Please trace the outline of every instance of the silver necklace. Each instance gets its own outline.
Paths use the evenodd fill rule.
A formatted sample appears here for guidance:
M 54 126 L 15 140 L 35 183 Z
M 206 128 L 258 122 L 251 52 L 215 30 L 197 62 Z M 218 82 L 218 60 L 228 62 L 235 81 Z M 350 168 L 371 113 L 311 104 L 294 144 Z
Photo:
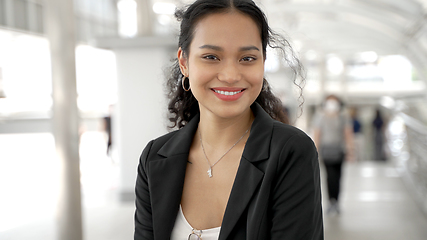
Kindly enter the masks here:
M 207 172 L 208 176 L 211 178 L 213 177 L 212 170 L 213 167 L 229 152 L 236 144 L 240 142 L 240 141 L 246 134 L 249 130 L 249 127 L 245 132 L 237 141 L 237 142 L 232 145 L 231 148 L 226 151 L 215 163 L 211 165 L 209 160 L 206 154 L 203 144 L 200 131 L 199 129 L 199 136 L 202 150 L 209 166 L 209 168 Z

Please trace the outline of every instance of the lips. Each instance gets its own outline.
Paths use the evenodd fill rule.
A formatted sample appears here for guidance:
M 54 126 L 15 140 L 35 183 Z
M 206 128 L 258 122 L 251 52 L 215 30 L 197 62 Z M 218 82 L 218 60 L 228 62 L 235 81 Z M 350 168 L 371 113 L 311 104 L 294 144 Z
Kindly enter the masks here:
M 243 91 L 242 90 L 236 91 L 230 92 L 232 91 L 221 91 L 213 89 L 215 92 L 223 95 L 231 95 L 231 96 L 239 93 Z
M 235 101 L 239 99 L 243 94 L 245 90 L 244 88 L 212 88 L 212 90 L 216 96 L 220 99 L 224 101 Z

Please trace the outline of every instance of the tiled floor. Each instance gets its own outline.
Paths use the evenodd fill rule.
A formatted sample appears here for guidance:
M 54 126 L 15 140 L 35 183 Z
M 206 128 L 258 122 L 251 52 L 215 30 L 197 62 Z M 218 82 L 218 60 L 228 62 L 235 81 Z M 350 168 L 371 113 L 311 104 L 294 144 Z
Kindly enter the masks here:
M 325 215 L 325 240 L 375 240 L 379 239 L 398 240 L 427 240 L 427 220 L 408 193 L 398 174 L 390 164 L 367 162 L 345 164 L 343 178 L 340 215 Z M 53 158 L 53 137 L 49 134 L 24 134 L 10 135 L 0 134 L 0 240 L 56 240 L 54 211 L 55 165 Z M 101 133 L 92 132 L 85 135 L 82 141 L 82 175 L 84 240 L 117 240 L 132 239 L 133 233 L 133 218 L 134 206 L 132 202 L 123 204 L 116 200 L 118 167 L 105 156 L 105 146 L 103 137 Z
M 423 240 L 427 239 L 427 219 L 408 192 L 404 184 L 396 171 L 391 164 L 378 162 L 360 162 L 362 163 L 345 164 L 342 186 L 341 207 L 341 214 L 337 215 L 329 215 L 325 213 L 324 217 L 325 231 L 325 239 L 332 240 L 375 240 L 379 239 L 396 240 Z M 326 198 L 326 188 L 324 192 L 324 198 Z M 326 200 L 324 206 L 327 207 Z

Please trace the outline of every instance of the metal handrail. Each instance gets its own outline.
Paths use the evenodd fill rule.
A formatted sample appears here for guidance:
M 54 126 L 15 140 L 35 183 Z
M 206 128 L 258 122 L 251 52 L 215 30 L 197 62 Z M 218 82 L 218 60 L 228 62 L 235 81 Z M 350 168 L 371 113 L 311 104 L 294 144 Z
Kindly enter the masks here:
M 393 157 L 399 167 L 403 179 L 415 197 L 416 202 L 418 203 L 425 214 L 427 215 L 427 126 L 420 121 L 404 113 L 397 113 L 395 120 L 400 122 L 404 125 L 403 132 L 390 137 L 390 148 L 393 148 L 393 142 L 400 141 L 403 143 L 400 149 L 393 149 L 398 152 Z
M 423 134 L 427 136 L 427 126 L 425 125 L 420 121 L 404 113 L 400 113 L 398 114 L 404 121 L 406 126 L 411 128 L 418 132 Z

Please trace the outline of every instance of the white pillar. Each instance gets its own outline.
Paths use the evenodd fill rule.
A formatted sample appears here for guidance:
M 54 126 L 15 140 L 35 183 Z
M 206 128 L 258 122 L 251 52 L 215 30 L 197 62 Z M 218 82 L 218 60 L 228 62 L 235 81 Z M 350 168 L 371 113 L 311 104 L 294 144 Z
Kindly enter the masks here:
M 145 48 L 143 49 L 116 50 L 116 55 L 118 78 L 118 98 L 115 124 L 116 128 L 117 143 L 120 165 L 120 199 L 125 201 L 128 200 L 134 201 L 134 191 L 138 160 L 143 148 L 150 140 L 158 137 L 166 132 L 165 122 L 167 109 L 163 87 L 164 80 L 162 72 L 162 67 L 167 62 L 163 48 Z
M 136 0 L 137 4 L 137 28 L 138 36 L 149 36 L 153 34 L 153 15 L 152 5 L 150 0 Z
M 63 240 L 82 240 L 82 225 L 81 202 L 80 181 L 79 158 L 78 112 L 77 105 L 75 58 L 75 29 L 74 10 L 73 0 L 46 0 L 45 22 L 47 27 L 47 35 L 50 42 L 52 69 L 53 93 L 53 130 L 58 160 L 60 161 L 59 198 L 58 196 L 57 215 L 58 239 Z
M 177 44 L 177 40 L 172 36 L 156 36 L 151 37 L 142 37 L 131 39 L 99 39 L 96 47 L 112 49 L 116 56 L 118 85 L 118 100 L 115 109 L 112 122 L 112 126 L 115 145 L 117 147 L 120 167 L 120 199 L 123 201 L 134 201 L 134 193 L 138 161 L 144 147 L 151 140 L 160 136 L 168 132 L 167 105 L 164 71 L 166 67 L 172 65 L 170 60 L 174 55 L 176 58 Z

